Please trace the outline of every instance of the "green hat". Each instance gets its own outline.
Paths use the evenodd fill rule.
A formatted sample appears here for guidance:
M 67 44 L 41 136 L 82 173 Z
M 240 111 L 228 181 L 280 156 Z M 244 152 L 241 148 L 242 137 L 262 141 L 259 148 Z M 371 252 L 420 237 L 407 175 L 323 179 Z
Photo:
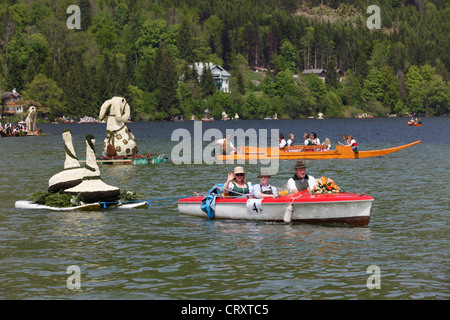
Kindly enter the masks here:
M 296 162 L 294 169 L 306 168 L 306 163 L 305 165 L 304 161 L 300 160 Z

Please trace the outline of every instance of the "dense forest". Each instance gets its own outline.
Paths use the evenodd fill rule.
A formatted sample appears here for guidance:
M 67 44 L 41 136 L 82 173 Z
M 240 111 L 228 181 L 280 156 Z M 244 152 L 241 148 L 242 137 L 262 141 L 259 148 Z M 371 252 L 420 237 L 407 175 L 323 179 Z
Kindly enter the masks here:
M 48 110 L 50 119 L 63 115 L 73 117 L 96 116 L 103 102 L 115 95 L 125 97 L 131 106 L 133 120 L 167 120 L 181 113 L 186 119 L 203 117 L 206 108 L 210 116 L 220 120 L 222 110 L 233 116 L 237 112 L 242 119 L 260 119 L 277 113 L 279 118 L 297 118 L 316 116 L 321 111 L 326 118 L 352 117 L 363 112 L 377 116 L 417 114 L 432 115 L 445 115 L 449 113 L 450 91 L 450 3 L 445 0 L 230 0 L 222 1 L 182 0 L 0 0 L 0 89 L 4 92 L 16 88 L 24 98 Z M 216 90 L 211 76 L 199 77 L 191 67 L 194 62 L 211 62 L 224 68 L 230 73 L 230 94 Z M 366 23 L 372 14 L 366 10 L 371 4 L 380 7 L 381 28 L 369 29 Z M 67 9 L 74 4 L 79 7 L 81 20 L 79 28 L 68 28 L 73 12 Z M 315 74 L 304 75 L 303 70 L 313 68 L 327 70 L 324 82 Z M 337 70 L 344 72 L 344 77 L 339 78 Z

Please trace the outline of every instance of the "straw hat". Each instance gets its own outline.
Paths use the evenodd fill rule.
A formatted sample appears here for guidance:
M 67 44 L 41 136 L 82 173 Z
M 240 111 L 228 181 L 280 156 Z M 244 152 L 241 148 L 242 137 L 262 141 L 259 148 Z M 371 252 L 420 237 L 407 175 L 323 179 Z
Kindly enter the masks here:
M 246 174 L 248 173 L 244 171 L 243 167 L 239 166 L 238 166 L 234 168 L 234 174 L 238 174 L 243 173 L 241 174 Z
M 306 168 L 306 163 L 305 165 L 304 161 L 300 160 L 296 162 L 294 169 Z
M 263 177 L 261 176 L 266 176 L 271 177 L 272 173 L 271 175 L 271 172 L 269 168 L 260 168 L 260 172 L 258 176 L 258 178 Z

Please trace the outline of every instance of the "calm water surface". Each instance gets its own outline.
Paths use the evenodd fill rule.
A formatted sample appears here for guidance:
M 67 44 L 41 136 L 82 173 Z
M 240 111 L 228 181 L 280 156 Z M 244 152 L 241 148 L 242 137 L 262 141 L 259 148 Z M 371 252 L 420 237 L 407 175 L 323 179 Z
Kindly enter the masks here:
M 422 143 L 390 155 L 369 159 L 308 161 L 307 172 L 317 178 L 323 175 L 334 179 L 343 191 L 368 193 L 375 198 L 369 228 L 332 227 L 301 224 L 209 220 L 179 215 L 174 201 L 144 209 L 91 212 L 62 212 L 21 210 L 13 208 L 16 200 L 25 200 L 33 192 L 46 190 L 49 178 L 63 168 L 64 152 L 61 134 L 67 127 L 73 132 L 75 149 L 80 159 L 85 157 L 84 137 L 88 133 L 94 133 L 98 151 L 105 136 L 105 124 L 39 125 L 48 136 L 0 139 L 0 299 L 324 299 L 449 299 L 449 200 L 450 118 L 424 118 L 423 127 L 407 127 L 407 118 L 399 119 L 288 120 L 270 121 L 219 121 L 202 123 L 203 131 L 209 128 L 228 129 L 278 129 L 287 136 L 292 131 L 298 138 L 305 132 L 316 131 L 321 140 L 328 136 L 334 146 L 344 133 L 355 135 L 361 150 L 388 148 L 422 139 Z M 170 162 L 151 166 L 100 166 L 103 181 L 123 189 L 137 191 L 146 199 L 187 196 L 195 192 L 205 192 L 215 183 L 224 182 L 233 165 L 176 165 Z M 141 153 L 169 154 L 177 142 L 171 142 L 171 133 L 179 127 L 193 132 L 193 121 L 129 123 Z M 293 173 L 293 161 L 281 161 L 279 173 L 270 180 L 273 185 L 284 186 Z M 81 290 L 74 291 L 67 288 L 67 266 L 76 265 L 81 268 Z M 381 289 L 369 289 L 367 267 L 377 265 L 381 273 Z M 256 182 L 260 165 L 247 165 L 249 180 Z

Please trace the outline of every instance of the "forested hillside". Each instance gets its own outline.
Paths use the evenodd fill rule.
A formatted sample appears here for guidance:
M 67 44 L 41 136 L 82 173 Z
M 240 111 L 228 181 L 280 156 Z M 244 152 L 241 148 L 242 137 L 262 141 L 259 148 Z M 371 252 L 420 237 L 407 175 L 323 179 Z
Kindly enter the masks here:
M 449 113 L 450 91 L 450 3 L 445 0 L 354 0 L 347 1 L 327 0 L 230 0 L 222 1 L 186 0 L 0 0 L 0 89 L 4 92 L 16 88 L 25 99 L 50 108 L 50 119 L 62 115 L 76 117 L 87 115 L 97 116 L 101 103 L 115 95 L 125 96 L 133 111 L 133 120 L 166 120 L 176 115 L 202 117 L 204 109 L 208 108 L 212 117 L 220 119 L 223 110 L 230 115 L 238 113 L 241 118 L 260 119 L 277 113 L 280 118 L 297 118 L 315 116 L 321 111 L 327 117 L 352 117 L 362 112 L 375 115 L 422 113 L 428 115 L 444 115 Z M 189 66 L 195 62 L 210 62 L 224 67 L 230 74 L 231 94 L 211 89 L 212 76 L 199 79 Z M 366 24 L 372 13 L 367 13 L 368 5 L 378 5 L 381 15 L 381 29 L 370 30 Z M 67 8 L 75 3 L 81 10 L 81 29 L 70 29 L 68 20 L 73 14 Z M 327 70 L 325 83 L 316 75 L 303 75 L 303 70 L 312 68 Z M 344 71 L 344 77 L 340 79 L 336 70 Z

